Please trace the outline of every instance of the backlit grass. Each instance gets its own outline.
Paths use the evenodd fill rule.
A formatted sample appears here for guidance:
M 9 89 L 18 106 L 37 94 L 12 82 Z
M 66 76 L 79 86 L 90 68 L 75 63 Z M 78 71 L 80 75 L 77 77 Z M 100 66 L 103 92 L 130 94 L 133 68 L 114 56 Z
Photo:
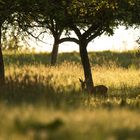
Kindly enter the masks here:
M 83 78 L 83 72 L 82 67 L 79 61 L 80 59 L 77 53 L 71 54 L 72 60 L 67 59 L 63 61 L 67 54 L 60 54 L 59 63 L 56 67 L 51 67 L 48 63 L 44 63 L 45 55 L 37 54 L 5 54 L 6 84 L 0 88 L 0 125 L 1 123 L 0 132 L 0 140 L 59 140 L 57 139 L 64 140 L 66 139 L 75 140 L 139 140 L 140 136 L 140 120 L 139 122 L 140 114 L 140 74 L 139 67 L 136 62 L 140 59 L 135 56 L 133 52 L 124 54 L 128 60 L 132 59 L 134 63 L 122 65 L 118 65 L 126 60 L 121 60 L 119 54 L 117 55 L 108 52 L 104 52 L 104 56 L 102 52 L 100 57 L 100 53 L 95 54 L 95 60 L 91 62 L 94 83 L 95 85 L 102 84 L 106 85 L 109 89 L 107 98 L 101 97 L 94 97 L 93 95 L 89 95 L 81 90 L 79 78 Z M 101 57 L 107 58 L 106 61 L 104 59 L 101 63 Z M 90 59 L 92 60 L 92 54 L 90 54 Z M 47 60 L 49 62 L 48 56 L 46 56 Z M 26 63 L 27 57 L 28 55 L 28 60 Z M 38 56 L 36 62 L 36 56 Z M 120 59 L 115 59 L 117 57 Z

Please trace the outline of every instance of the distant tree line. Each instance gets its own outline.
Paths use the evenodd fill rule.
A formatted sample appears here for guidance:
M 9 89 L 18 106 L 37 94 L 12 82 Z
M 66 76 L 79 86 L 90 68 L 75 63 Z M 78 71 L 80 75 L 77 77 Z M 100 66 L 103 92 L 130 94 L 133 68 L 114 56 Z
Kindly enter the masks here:
M 41 30 L 40 34 L 48 32 L 52 35 L 54 39 L 53 48 L 51 55 L 51 64 L 54 65 L 56 64 L 59 46 L 62 43 L 68 41 L 74 42 L 79 45 L 79 51 L 84 72 L 85 83 L 89 94 L 93 88 L 94 84 L 92 77 L 91 69 L 88 55 L 87 48 L 88 44 L 97 37 L 103 35 L 101 34 L 113 35 L 115 29 L 120 25 L 125 25 L 126 27 L 133 26 L 139 26 L 140 22 L 140 0 L 7 0 L 0 0 L 0 60 L 0 84 L 4 83 L 5 76 L 4 71 L 4 65 L 2 53 L 2 42 L 1 42 L 3 35 L 4 37 L 3 31 L 5 31 L 9 28 L 8 23 L 17 28 L 18 34 L 26 35 L 30 35 L 36 38 L 39 37 L 33 34 L 38 28 Z M 71 37 L 71 32 L 75 33 L 76 37 Z

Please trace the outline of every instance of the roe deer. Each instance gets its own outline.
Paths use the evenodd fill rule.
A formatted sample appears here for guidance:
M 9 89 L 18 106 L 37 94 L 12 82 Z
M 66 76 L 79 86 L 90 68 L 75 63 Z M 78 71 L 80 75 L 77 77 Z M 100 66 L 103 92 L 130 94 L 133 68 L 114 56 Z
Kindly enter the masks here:
M 96 85 L 98 86 L 94 86 L 92 90 L 92 92 L 93 94 L 99 96 L 97 95 L 102 96 L 106 97 L 107 95 L 108 88 L 104 85 Z M 79 78 L 79 82 L 80 80 L 82 90 L 86 90 L 86 81 L 83 81 L 83 80 Z

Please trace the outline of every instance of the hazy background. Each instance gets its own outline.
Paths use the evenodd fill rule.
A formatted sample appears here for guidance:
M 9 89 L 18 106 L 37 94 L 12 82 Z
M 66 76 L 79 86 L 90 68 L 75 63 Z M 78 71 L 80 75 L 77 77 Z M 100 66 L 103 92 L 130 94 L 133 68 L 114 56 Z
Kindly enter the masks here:
M 122 26 L 120 26 L 117 30 L 116 28 L 114 35 L 112 36 L 103 35 L 90 42 L 88 46 L 88 51 L 97 51 L 108 50 L 119 51 L 123 51 L 135 49 L 139 46 L 138 45 L 136 42 L 136 39 L 137 41 L 139 34 L 140 36 L 140 31 L 137 29 L 132 28 L 126 29 Z M 29 43 L 32 49 L 32 46 L 35 50 L 36 51 L 44 51 L 51 52 L 53 43 L 53 38 L 51 35 L 47 34 L 43 37 L 43 42 L 37 41 L 36 43 L 35 39 L 30 39 L 28 43 Z M 79 51 L 79 48 L 77 44 L 71 42 L 68 42 L 60 44 L 59 51 L 60 52 L 68 52 Z

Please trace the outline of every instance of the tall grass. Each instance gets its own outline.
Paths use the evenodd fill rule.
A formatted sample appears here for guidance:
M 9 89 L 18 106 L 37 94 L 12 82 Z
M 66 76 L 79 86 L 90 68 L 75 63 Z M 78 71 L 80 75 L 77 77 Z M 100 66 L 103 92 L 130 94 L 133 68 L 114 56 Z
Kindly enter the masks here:
M 91 62 L 94 83 L 95 85 L 102 84 L 106 85 L 109 89 L 107 98 L 99 97 L 95 97 L 92 95 L 88 95 L 81 90 L 79 81 L 79 77 L 83 78 L 83 71 L 79 55 L 75 53 L 64 54 L 60 54 L 57 65 L 52 67 L 49 64 L 50 55 L 45 53 L 41 54 L 20 53 L 16 55 L 12 53 L 4 53 L 6 76 L 6 84 L 0 88 L 0 122 L 1 126 L 0 131 L 0 139 L 5 140 L 33 140 L 31 139 L 44 140 L 66 139 L 75 140 L 85 140 L 89 139 L 94 140 L 127 140 L 131 139 L 135 140 L 139 140 L 140 136 L 140 123 L 139 119 L 140 115 L 139 113 L 140 105 L 140 83 L 139 58 L 136 57 L 135 52 L 120 53 L 114 52 L 104 52 L 90 53 L 89 55 Z
M 119 52 L 104 51 L 102 52 L 90 52 L 89 55 L 91 65 L 96 66 L 96 65 L 101 66 L 109 66 L 109 68 L 112 64 L 118 66 L 116 67 L 129 68 L 140 68 L 139 58 L 137 55 L 137 51 Z M 13 52 L 4 52 L 4 60 L 6 65 L 11 65 L 15 64 L 19 66 L 28 65 L 35 65 L 41 64 L 46 65 L 50 64 L 50 57 L 51 55 L 47 53 L 38 53 L 24 52 L 26 53 L 21 52 L 17 52 L 16 54 Z M 80 53 L 74 52 L 70 53 L 60 53 L 58 57 L 58 64 L 60 64 L 64 62 L 65 61 L 72 62 L 81 63 L 81 60 L 79 54 Z

